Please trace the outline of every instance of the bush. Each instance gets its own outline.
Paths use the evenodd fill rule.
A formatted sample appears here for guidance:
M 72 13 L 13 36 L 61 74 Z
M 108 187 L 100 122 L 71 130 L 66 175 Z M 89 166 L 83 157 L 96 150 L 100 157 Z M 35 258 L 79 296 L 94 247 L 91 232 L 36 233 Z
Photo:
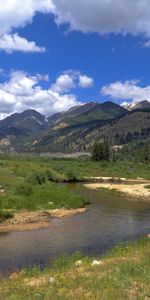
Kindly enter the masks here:
M 77 182 L 78 180 L 77 176 L 76 175 L 73 170 L 68 170 L 66 173 L 66 177 L 68 182 Z
M 46 181 L 46 175 L 43 173 L 37 172 L 35 172 L 33 173 L 27 177 L 27 182 L 33 185 L 37 185 L 35 184 L 41 185 L 45 183 Z
M 13 218 L 13 216 L 14 216 L 12 212 L 9 212 L 0 210 L 0 223 L 6 220 Z
M 46 175 L 48 180 L 54 182 L 64 182 L 65 180 L 65 179 L 61 174 L 57 172 L 52 169 L 48 170 L 47 169 Z

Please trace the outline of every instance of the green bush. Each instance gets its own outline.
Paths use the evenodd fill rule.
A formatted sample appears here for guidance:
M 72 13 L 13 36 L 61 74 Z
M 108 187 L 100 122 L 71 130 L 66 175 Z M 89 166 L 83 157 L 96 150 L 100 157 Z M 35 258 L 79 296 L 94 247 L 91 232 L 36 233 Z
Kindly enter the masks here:
M 0 223 L 6 220 L 13 218 L 13 216 L 14 216 L 12 212 L 8 212 L 6 211 L 0 210 Z
M 61 175 L 61 174 L 56 171 L 55 171 L 52 169 L 46 171 L 46 175 L 48 180 L 54 182 L 64 182 L 65 181 L 65 177 Z
M 27 177 L 26 181 L 31 184 L 34 185 L 39 184 L 37 185 L 41 185 L 45 183 L 46 181 L 46 175 L 43 173 L 37 172 L 33 172 L 32 174 Z
M 67 181 L 72 182 L 77 182 L 78 180 L 78 179 L 74 171 L 72 170 L 68 170 L 65 175 L 66 175 L 66 177 Z

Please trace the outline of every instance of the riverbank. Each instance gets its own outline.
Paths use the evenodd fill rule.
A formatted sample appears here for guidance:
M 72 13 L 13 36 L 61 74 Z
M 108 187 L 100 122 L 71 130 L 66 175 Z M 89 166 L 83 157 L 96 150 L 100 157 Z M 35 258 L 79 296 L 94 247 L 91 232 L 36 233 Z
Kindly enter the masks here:
M 129 195 L 133 197 L 139 198 L 143 198 L 148 201 L 150 201 L 150 180 L 146 180 L 142 178 L 132 179 L 121 178 L 101 177 L 93 177 L 90 179 L 100 182 L 90 183 L 84 184 L 85 187 L 91 190 L 105 189 L 115 191 Z
M 54 262 L 53 266 L 42 271 L 38 268 L 22 270 L 20 273 L 14 273 L 8 278 L 0 278 L 0 293 L 1 299 L 6 300 L 14 299 L 17 300 L 31 300 L 43 299 L 41 300 L 51 299 L 55 300 L 64 299 L 68 300 L 73 299 L 86 300 L 84 299 L 97 300 L 101 299 L 122 300 L 128 300 L 139 299 L 148 300 L 150 293 L 150 271 L 149 267 L 150 255 L 150 238 L 144 238 L 136 242 L 121 246 L 117 246 L 103 257 L 86 257 L 78 253 L 71 257 L 63 257 Z
M 66 209 L 63 208 L 59 209 L 43 211 L 35 211 L 37 212 L 22 211 L 15 213 L 13 217 L 12 218 L 5 221 L 0 224 L 0 232 L 22 231 L 39 229 L 42 228 L 47 228 L 51 226 L 52 224 L 52 219 L 55 218 L 59 218 L 70 217 L 74 215 L 84 213 L 86 210 L 86 208 L 72 209 Z
M 47 228 L 51 226 L 53 218 L 70 217 L 74 215 L 83 213 L 87 210 L 86 206 L 81 208 L 76 208 L 77 206 L 82 205 L 82 202 L 76 203 L 81 197 L 69 192 L 65 187 L 57 187 L 57 189 L 55 184 L 49 185 L 47 184 L 42 186 L 43 190 L 45 186 L 47 190 L 51 188 L 50 193 L 46 194 L 44 190 L 44 195 L 54 197 L 50 200 L 60 197 L 61 198 L 63 192 L 65 191 L 64 197 L 64 201 L 69 195 L 71 204 L 74 205 L 74 209 L 68 208 L 70 209 L 65 208 L 49 209 L 31 211 L 23 210 L 16 211 L 13 215 L 13 217 L 6 220 L 3 220 L 0 224 L 0 232 L 23 231 L 33 230 L 43 228 Z M 143 199 L 150 202 L 150 181 L 142 178 L 132 179 L 121 178 L 113 177 L 87 177 L 83 179 L 89 183 L 82 183 L 84 187 L 85 187 L 91 190 L 98 190 L 107 191 L 109 190 L 113 192 L 111 193 L 118 192 L 122 194 L 119 196 L 129 195 L 133 198 Z M 46 199 L 46 203 L 48 202 L 49 206 L 53 206 L 54 202 L 49 202 Z M 11 209 L 7 211 L 11 213 Z M 87 202 L 84 200 L 86 205 Z

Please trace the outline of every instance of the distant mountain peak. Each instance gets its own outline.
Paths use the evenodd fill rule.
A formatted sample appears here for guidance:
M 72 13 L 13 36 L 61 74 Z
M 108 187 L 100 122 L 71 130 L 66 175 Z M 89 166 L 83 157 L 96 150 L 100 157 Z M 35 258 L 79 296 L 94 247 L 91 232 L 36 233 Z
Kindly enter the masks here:
M 150 109 L 150 102 L 147 100 L 142 100 L 144 101 L 137 102 L 135 103 L 132 109 L 132 110 L 135 109 L 133 110 L 140 109 Z
M 123 107 L 130 111 L 136 110 L 149 109 L 150 109 L 150 102 L 147 100 L 143 100 L 139 101 L 132 103 L 123 103 L 122 107 Z

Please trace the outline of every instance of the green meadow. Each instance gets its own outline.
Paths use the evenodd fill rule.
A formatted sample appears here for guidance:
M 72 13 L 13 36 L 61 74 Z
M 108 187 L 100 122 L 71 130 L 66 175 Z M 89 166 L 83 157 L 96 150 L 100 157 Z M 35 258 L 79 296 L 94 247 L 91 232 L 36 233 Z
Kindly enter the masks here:
M 7 156 L 1 156 L 0 159 L 0 220 L 11 217 L 14 211 L 27 210 L 33 211 L 38 210 L 61 208 L 79 208 L 84 207 L 84 205 L 88 203 L 88 199 L 82 196 L 75 194 L 66 187 L 63 183 L 70 182 L 76 182 L 85 181 L 85 177 L 104 176 L 134 178 L 141 177 L 146 179 L 150 179 L 150 171 L 149 164 L 125 160 L 120 160 L 113 162 L 95 162 L 86 157 L 82 157 L 77 159 L 64 158 L 32 157 L 27 157 L 17 156 L 13 157 Z

